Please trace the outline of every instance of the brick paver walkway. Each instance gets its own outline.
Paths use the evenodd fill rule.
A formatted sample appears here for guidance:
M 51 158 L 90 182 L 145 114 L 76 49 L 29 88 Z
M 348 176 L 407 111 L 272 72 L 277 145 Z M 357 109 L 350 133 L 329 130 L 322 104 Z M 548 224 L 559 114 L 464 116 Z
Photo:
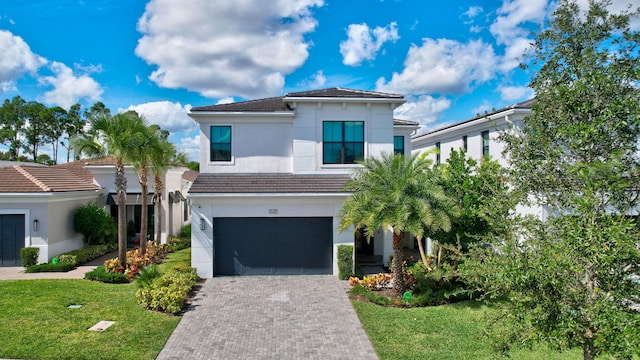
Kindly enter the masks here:
M 207 279 L 176 329 L 157 359 L 359 359 L 378 359 L 376 354 L 346 294 L 345 283 L 334 276 L 268 276 L 222 277 Z

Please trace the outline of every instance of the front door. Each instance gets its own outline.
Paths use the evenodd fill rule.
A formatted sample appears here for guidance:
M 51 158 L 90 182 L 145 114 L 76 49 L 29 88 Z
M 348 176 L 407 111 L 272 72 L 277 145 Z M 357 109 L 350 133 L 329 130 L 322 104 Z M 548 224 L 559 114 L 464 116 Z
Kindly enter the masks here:
M 22 214 L 18 215 L 0 215 L 0 266 L 21 266 L 20 253 L 20 249 L 24 247 L 25 239 L 25 215 Z

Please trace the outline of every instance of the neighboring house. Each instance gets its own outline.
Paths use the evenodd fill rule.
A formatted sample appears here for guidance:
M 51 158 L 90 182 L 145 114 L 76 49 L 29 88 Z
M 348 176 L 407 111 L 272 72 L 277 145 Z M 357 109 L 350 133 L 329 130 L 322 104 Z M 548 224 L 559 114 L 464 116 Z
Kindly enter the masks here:
M 0 167 L 0 266 L 20 266 L 20 249 L 24 247 L 39 247 L 39 262 L 47 262 L 58 254 L 83 247 L 82 235 L 73 231 L 73 219 L 71 215 L 76 208 L 85 203 L 94 202 L 104 194 L 104 190 L 97 186 L 66 170 L 39 166 L 14 166 Z
M 480 114 L 473 118 L 420 135 L 413 137 L 411 141 L 412 153 L 419 153 L 436 149 L 436 153 L 428 155 L 435 163 L 446 163 L 451 154 L 452 150 L 464 150 L 468 157 L 479 160 L 486 156 L 498 161 L 504 167 L 509 167 L 509 159 L 503 154 L 504 144 L 498 138 L 501 131 L 507 131 L 511 128 L 520 128 L 525 117 L 531 113 L 531 109 L 534 99 L 532 99 L 497 110 Z M 515 210 L 522 214 L 532 214 L 544 219 L 547 211 L 541 207 L 528 207 L 520 206 Z
M 386 152 L 411 153 L 410 136 L 419 128 L 417 123 L 392 119 L 394 109 L 406 101 L 402 95 L 338 88 L 291 93 L 278 97 L 192 108 L 189 114 L 200 126 L 200 172 L 188 195 L 192 208 L 192 263 L 202 278 L 217 275 L 290 274 L 337 274 L 337 247 L 342 244 L 355 245 L 356 235 L 353 230 L 338 233 L 339 213 L 345 200 L 350 194 L 343 190 L 357 161 Z M 392 251 L 391 234 L 380 234 L 372 244 L 367 244 L 371 253 L 387 260 Z
M 117 214 L 117 204 L 114 187 L 115 163 L 110 157 L 101 159 L 83 160 L 49 167 L 20 165 L 0 167 L 0 266 L 20 266 L 19 250 L 24 247 L 36 247 L 40 248 L 39 263 L 47 262 L 59 254 L 84 247 L 82 235 L 73 231 L 73 213 L 80 205 L 94 203 L 100 206 L 109 206 L 109 212 L 113 215 Z M 195 178 L 194 174 L 185 168 L 170 168 L 162 177 L 164 184 L 163 201 L 162 205 L 163 213 L 162 242 L 166 242 L 168 236 L 177 234 L 182 226 L 190 223 L 189 208 L 184 196 Z M 133 221 L 138 229 L 140 224 L 140 204 L 141 192 L 136 173 L 131 166 L 127 166 L 127 219 Z M 150 225 L 154 224 L 156 219 L 153 198 L 153 175 L 148 186 L 151 192 L 149 197 Z M 149 231 L 153 234 L 155 227 L 150 227 Z

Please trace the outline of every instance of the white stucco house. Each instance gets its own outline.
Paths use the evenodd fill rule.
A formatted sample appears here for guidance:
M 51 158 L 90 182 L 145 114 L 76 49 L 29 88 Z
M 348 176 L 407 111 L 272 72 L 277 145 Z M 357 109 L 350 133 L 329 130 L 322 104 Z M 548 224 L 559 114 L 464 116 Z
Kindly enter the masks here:
M 478 115 L 470 119 L 447 126 L 421 135 L 414 136 L 411 140 L 412 153 L 420 153 L 435 149 L 437 153 L 428 155 L 435 163 L 445 163 L 453 150 L 464 150 L 469 157 L 479 160 L 486 156 L 498 161 L 503 167 L 509 167 L 509 160 L 504 153 L 504 144 L 497 139 L 501 131 L 508 131 L 515 128 L 520 128 L 525 117 L 531 114 L 531 107 L 535 100 L 531 99 L 526 101 L 514 104 L 507 107 Z M 518 206 L 516 211 L 522 214 L 531 214 L 543 219 L 547 217 L 547 210 L 540 206 Z
M 392 253 L 391 234 L 378 234 L 370 244 L 356 243 L 357 234 L 351 229 L 341 233 L 337 231 L 339 211 L 349 194 L 342 190 L 358 160 L 394 151 L 409 154 L 411 150 L 411 136 L 418 128 L 418 123 L 393 119 L 393 110 L 405 102 L 403 95 L 339 88 L 289 93 L 284 96 L 233 103 L 190 108 L 189 114 L 200 127 L 200 172 L 187 195 L 192 207 L 192 265 L 201 277 L 221 275 L 294 274 L 337 274 L 337 246 L 347 244 L 385 259 Z
M 62 253 L 84 247 L 82 235 L 73 231 L 73 213 L 80 205 L 94 203 L 99 206 L 107 206 L 111 215 L 117 214 L 117 202 L 114 195 L 115 191 L 114 179 L 115 163 L 112 158 L 101 158 L 73 162 L 49 167 L 21 164 L 0 167 L 0 266 L 20 266 L 20 249 L 24 247 L 36 247 L 40 249 L 38 262 L 43 263 Z M 190 209 L 184 197 L 196 176 L 185 168 L 169 168 L 162 177 L 165 187 L 162 197 L 162 207 L 163 225 L 161 230 L 162 242 L 166 242 L 168 236 L 177 234 L 181 227 L 190 222 Z M 141 191 L 135 171 L 131 166 L 127 166 L 127 216 L 139 230 L 140 220 L 140 199 Z M 154 224 L 157 218 L 153 204 L 153 193 L 149 196 L 150 206 L 150 225 Z M 153 178 L 148 185 L 152 192 Z

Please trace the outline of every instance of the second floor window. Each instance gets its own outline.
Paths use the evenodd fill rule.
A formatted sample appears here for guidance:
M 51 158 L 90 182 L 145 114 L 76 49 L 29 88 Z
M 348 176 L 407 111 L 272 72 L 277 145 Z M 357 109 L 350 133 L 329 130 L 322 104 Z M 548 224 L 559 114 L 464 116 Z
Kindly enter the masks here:
M 364 122 L 360 121 L 323 121 L 323 164 L 352 164 L 364 159 Z
M 394 136 L 394 154 L 404 155 L 405 153 L 404 140 L 404 136 Z
M 217 161 L 231 161 L 231 126 L 211 126 L 210 131 L 210 161 L 214 162 Z
M 483 156 L 489 156 L 489 144 L 490 142 L 489 131 L 484 131 L 481 133 L 482 141 L 482 152 Z

